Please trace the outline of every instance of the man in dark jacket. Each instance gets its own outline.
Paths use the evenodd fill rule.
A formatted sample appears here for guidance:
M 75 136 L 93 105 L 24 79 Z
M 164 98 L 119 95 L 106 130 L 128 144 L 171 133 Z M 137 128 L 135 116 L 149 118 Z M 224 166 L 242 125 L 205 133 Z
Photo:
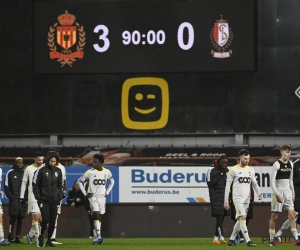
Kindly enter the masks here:
M 23 159 L 20 157 L 15 158 L 15 163 L 12 168 L 7 172 L 5 180 L 5 187 L 4 185 L 6 195 L 9 200 L 9 214 L 10 218 L 9 227 L 8 242 L 21 243 L 20 239 L 20 235 L 22 228 L 22 220 L 25 216 L 26 212 L 26 201 L 20 203 L 20 193 L 22 182 L 22 180 L 24 173 Z M 16 236 L 15 241 L 13 241 L 13 237 L 14 227 L 16 221 L 17 221 Z
M 41 211 L 42 221 L 40 224 L 41 228 L 40 234 L 38 238 L 37 247 L 43 247 L 43 236 L 49 222 L 48 231 L 48 239 L 45 247 L 54 247 L 51 241 L 51 237 L 53 233 L 55 227 L 55 223 L 57 212 L 60 202 L 63 198 L 63 179 L 61 170 L 57 167 L 56 167 L 59 161 L 59 158 L 57 153 L 53 151 L 49 151 L 46 156 L 45 165 L 37 169 L 34 175 L 32 183 L 34 195 L 38 202 Z
M 216 218 L 216 227 L 214 237 L 213 244 L 226 244 L 223 235 L 223 222 L 225 217 L 229 214 L 224 208 L 223 203 L 224 205 L 224 200 L 226 181 L 226 175 L 228 171 L 227 167 L 228 161 L 228 157 L 225 155 L 223 155 L 219 157 L 219 159 L 214 161 L 207 173 L 207 184 L 209 189 L 209 193 L 211 205 L 211 216 Z

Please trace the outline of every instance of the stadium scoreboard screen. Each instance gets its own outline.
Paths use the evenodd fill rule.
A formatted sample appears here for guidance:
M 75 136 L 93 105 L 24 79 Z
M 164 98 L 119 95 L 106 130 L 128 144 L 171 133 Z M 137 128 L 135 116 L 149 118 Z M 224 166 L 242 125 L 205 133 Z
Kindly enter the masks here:
M 168 1 L 82 1 L 36 2 L 35 7 L 35 73 L 121 73 L 178 72 L 229 71 L 255 71 L 256 46 L 255 42 L 256 8 L 254 0 L 238 0 Z

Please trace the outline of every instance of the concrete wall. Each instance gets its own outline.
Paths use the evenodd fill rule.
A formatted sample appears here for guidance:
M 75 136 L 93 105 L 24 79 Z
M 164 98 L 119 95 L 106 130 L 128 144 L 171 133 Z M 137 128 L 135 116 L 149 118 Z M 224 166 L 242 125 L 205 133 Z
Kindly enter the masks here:
M 107 212 L 102 222 L 102 236 L 105 238 L 132 238 L 163 237 L 213 237 L 215 228 L 215 218 L 211 217 L 210 204 L 184 205 L 177 204 L 175 205 L 107 205 Z M 67 206 L 63 206 L 62 213 L 59 218 L 58 223 L 57 238 L 76 237 L 85 238 L 89 237 L 89 224 L 87 214 L 84 207 L 75 208 Z M 254 218 L 250 220 L 248 227 L 249 231 L 250 237 L 268 237 L 268 224 L 270 216 L 270 204 L 254 205 Z M 229 217 L 226 217 L 224 223 L 224 235 L 227 239 L 232 231 L 234 223 Z M 24 235 L 29 231 L 31 223 L 31 216 L 29 215 L 24 219 L 22 235 Z M 7 236 L 8 228 L 8 207 L 4 205 L 4 216 L 5 236 Z M 279 217 L 276 228 L 278 230 L 287 217 L 285 213 L 281 213 Z M 287 230 L 283 235 L 290 236 L 290 230 Z

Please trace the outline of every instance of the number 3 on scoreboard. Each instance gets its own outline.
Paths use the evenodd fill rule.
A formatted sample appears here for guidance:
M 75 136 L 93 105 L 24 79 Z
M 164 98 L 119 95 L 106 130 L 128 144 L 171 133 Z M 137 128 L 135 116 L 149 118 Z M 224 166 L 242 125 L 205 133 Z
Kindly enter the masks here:
M 102 31 L 104 33 L 99 36 L 99 40 L 102 40 L 103 42 L 103 46 L 101 47 L 100 48 L 99 44 L 93 44 L 94 49 L 99 52 L 104 52 L 109 48 L 110 44 L 110 42 L 107 36 L 109 32 L 108 28 L 104 25 L 97 25 L 94 29 L 94 33 L 99 33 L 99 31 Z

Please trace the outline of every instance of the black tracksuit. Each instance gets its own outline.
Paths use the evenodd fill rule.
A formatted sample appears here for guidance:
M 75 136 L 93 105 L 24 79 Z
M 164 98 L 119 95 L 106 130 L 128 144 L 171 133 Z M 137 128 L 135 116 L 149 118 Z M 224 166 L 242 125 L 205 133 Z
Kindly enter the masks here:
M 36 170 L 33 180 L 33 192 L 38 202 L 38 203 L 49 204 L 47 205 L 56 204 L 60 204 L 60 202 L 63 198 L 63 189 L 62 174 L 61 170 L 57 167 L 52 167 L 48 165 L 44 165 Z
M 60 205 L 60 202 L 63 198 L 63 186 L 62 173 L 60 169 L 56 166 L 52 167 L 49 163 L 50 159 L 54 157 L 56 158 L 57 164 L 59 159 L 57 154 L 54 152 L 48 152 L 46 156 L 45 165 L 37 169 L 35 172 L 32 183 L 33 188 L 33 192 L 38 202 L 41 211 L 42 221 L 40 224 L 41 226 L 41 235 L 43 235 L 48 223 L 49 223 L 48 234 L 48 240 L 50 240 L 54 230 L 58 206 Z
M 20 192 L 22 183 L 22 179 L 24 174 L 24 170 L 22 167 L 21 169 L 16 166 L 13 166 L 12 169 L 7 172 L 5 180 L 5 193 L 7 197 L 9 200 L 9 215 L 10 217 L 14 216 L 18 216 L 20 215 L 25 218 L 26 210 L 26 205 L 20 203 Z
M 22 220 L 25 216 L 26 212 L 26 203 L 24 202 L 20 203 L 20 192 L 22 183 L 22 179 L 24 174 L 24 168 L 19 168 L 15 165 L 14 165 L 11 170 L 8 171 L 6 175 L 4 189 L 5 189 L 5 193 L 7 197 L 9 200 L 9 204 L 10 228 L 11 236 L 9 237 L 12 237 L 15 222 L 17 221 L 16 237 L 19 237 L 22 227 Z

